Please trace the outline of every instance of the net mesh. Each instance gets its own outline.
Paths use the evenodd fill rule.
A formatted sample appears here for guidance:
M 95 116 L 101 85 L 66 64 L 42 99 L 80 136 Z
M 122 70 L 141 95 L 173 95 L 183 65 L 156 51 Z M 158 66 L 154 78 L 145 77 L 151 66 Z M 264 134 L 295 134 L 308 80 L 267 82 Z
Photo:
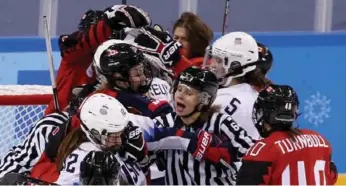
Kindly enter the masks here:
M 21 143 L 29 132 L 33 125 L 43 116 L 46 105 L 41 105 L 35 104 L 35 100 L 31 100 L 33 99 L 37 99 L 37 102 L 42 102 L 40 95 L 47 94 L 51 94 L 52 90 L 50 86 L 26 85 L 0 85 L 0 132 L 1 136 L 0 141 L 0 159 L 8 152 L 8 150 L 12 147 Z M 29 105 L 25 103 L 21 104 L 20 100 L 26 100 L 31 99 L 30 101 L 33 103 Z M 11 106 L 5 104 L 10 102 Z M 17 105 L 12 105 L 13 102 Z

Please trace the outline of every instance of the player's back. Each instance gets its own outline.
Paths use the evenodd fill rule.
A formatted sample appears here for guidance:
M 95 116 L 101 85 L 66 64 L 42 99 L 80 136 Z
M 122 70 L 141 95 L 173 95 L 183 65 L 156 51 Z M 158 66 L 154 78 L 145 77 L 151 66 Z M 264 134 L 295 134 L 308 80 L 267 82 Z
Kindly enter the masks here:
M 291 184 L 298 185 L 326 185 L 326 172 L 328 175 L 330 168 L 331 148 L 329 142 L 318 133 L 310 130 L 301 130 L 301 134 L 293 138 L 297 141 L 292 140 L 286 135 L 274 135 L 272 139 L 274 143 L 278 153 L 278 157 L 274 171 L 272 180 L 273 184 L 278 184 L 287 185 Z
M 159 78 L 155 77 L 154 77 L 148 93 L 149 93 L 149 97 L 150 97 L 157 100 L 164 100 L 168 102 L 169 103 L 171 103 L 172 100 L 170 92 L 170 85 L 165 81 Z
M 325 185 L 332 184 L 332 177 L 330 172 L 331 152 L 331 148 L 329 142 L 318 133 L 310 130 L 300 130 L 301 134 L 297 135 L 292 138 L 287 133 L 279 131 L 275 132 L 268 137 L 256 143 L 249 151 L 244 159 L 246 161 L 266 162 L 271 168 L 267 167 L 268 173 L 269 176 L 264 180 L 265 184 L 282 185 Z
M 79 182 L 80 169 L 80 165 L 83 160 L 87 154 L 91 151 L 100 151 L 93 143 L 89 142 L 84 142 L 70 154 L 67 156 L 63 164 L 63 168 L 60 172 L 59 178 L 56 182 L 57 184 L 64 185 L 69 185 L 78 184 Z
M 218 90 L 216 99 L 213 104 L 221 106 L 221 113 L 227 114 L 231 116 L 234 120 L 238 124 L 245 129 L 248 134 L 254 139 L 259 139 L 259 135 L 257 130 L 254 125 L 252 118 L 253 106 L 258 96 L 258 92 L 250 85 L 246 83 L 242 83 L 240 84 L 231 86 L 226 88 L 222 88 Z

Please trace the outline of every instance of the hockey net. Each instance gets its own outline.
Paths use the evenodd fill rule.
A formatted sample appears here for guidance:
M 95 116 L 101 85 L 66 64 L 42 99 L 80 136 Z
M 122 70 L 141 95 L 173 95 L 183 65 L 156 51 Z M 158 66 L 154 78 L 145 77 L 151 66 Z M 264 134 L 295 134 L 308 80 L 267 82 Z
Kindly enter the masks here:
M 0 85 L 0 135 L 1 133 L 0 142 L 0 157 L 1 159 L 8 151 L 12 147 L 21 143 L 24 139 L 32 127 L 35 122 L 39 120 L 43 116 L 45 108 L 52 98 L 52 90 L 51 86 L 27 85 Z

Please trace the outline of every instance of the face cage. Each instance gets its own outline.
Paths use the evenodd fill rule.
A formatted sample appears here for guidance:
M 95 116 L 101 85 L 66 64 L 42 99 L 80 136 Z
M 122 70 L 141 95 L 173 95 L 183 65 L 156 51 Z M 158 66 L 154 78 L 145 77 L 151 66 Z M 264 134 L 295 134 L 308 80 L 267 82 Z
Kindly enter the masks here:
M 106 130 L 102 131 L 102 134 L 100 134 L 96 129 L 92 129 L 90 130 L 89 131 L 89 137 L 95 144 L 99 146 L 99 148 L 105 151 L 116 152 L 120 150 L 121 146 L 122 145 L 116 145 L 109 147 L 107 145 L 108 138 L 110 137 L 109 135 L 113 133 L 107 133 L 107 131 Z
M 137 71 L 137 75 L 135 76 L 140 76 L 140 78 L 143 74 L 145 77 L 145 79 L 140 81 L 140 84 L 137 90 L 136 89 L 134 86 L 135 83 L 130 79 L 133 79 L 129 76 L 128 80 L 127 80 L 130 85 L 130 90 L 137 93 L 144 94 L 148 92 L 150 88 L 151 84 L 153 80 L 152 72 L 150 67 L 148 63 L 146 62 L 142 62 L 139 67 L 130 69 L 132 72 L 132 70 L 136 70 Z
M 214 73 L 218 79 L 219 80 L 219 84 L 221 85 L 225 84 L 227 80 L 226 80 L 225 76 L 228 74 L 223 66 L 224 59 L 221 59 L 223 58 L 212 54 L 211 47 L 208 47 L 204 58 L 203 66 L 202 68 L 206 70 L 208 70 Z
M 257 64 L 257 61 L 253 62 L 247 64 L 242 66 L 241 62 L 235 59 L 230 59 L 231 56 L 228 56 L 228 54 L 222 50 L 216 49 L 213 52 L 212 46 L 210 46 L 206 48 L 206 52 L 204 57 L 203 68 L 212 72 L 216 75 L 219 81 L 219 85 L 224 86 L 229 86 L 233 78 L 238 77 L 245 72 L 243 71 L 248 68 Z
M 153 78 L 150 66 L 145 62 L 140 62 L 138 67 L 134 69 L 132 68 L 127 70 L 127 72 L 115 72 L 112 74 L 106 75 L 102 75 L 101 73 L 101 76 L 104 76 L 110 86 L 118 90 L 122 90 L 139 93 L 140 94 L 144 94 L 148 92 L 150 88 Z M 130 70 L 137 70 L 137 75 L 135 76 L 140 76 L 144 73 L 145 79 L 140 81 L 138 89 L 137 90 L 134 86 L 135 83 L 131 80 L 131 77 L 129 73 Z M 117 81 L 127 82 L 130 86 L 128 88 L 124 88 L 117 85 Z M 113 77 L 115 76 L 113 75 L 118 73 L 122 76 L 118 77 Z M 97 73 L 99 74 L 100 77 L 100 73 L 101 72 Z

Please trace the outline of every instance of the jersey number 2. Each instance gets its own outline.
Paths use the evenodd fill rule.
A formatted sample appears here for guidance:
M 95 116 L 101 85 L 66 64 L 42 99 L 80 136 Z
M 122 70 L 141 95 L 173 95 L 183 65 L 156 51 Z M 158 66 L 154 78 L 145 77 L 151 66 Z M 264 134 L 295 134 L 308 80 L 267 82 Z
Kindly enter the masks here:
M 66 167 L 63 168 L 67 168 L 65 170 L 70 173 L 74 173 L 75 169 L 75 163 L 77 162 L 78 156 L 77 154 L 70 154 L 68 158 L 65 163 L 66 163 Z
M 325 163 L 327 163 L 323 160 L 318 160 L 315 162 L 313 176 L 314 174 L 315 184 L 313 185 L 321 185 L 326 185 L 325 167 Z M 306 174 L 305 166 L 304 161 L 298 161 L 297 164 L 297 169 L 298 167 L 297 174 L 299 175 L 294 175 L 294 177 L 298 176 L 298 185 L 307 185 Z M 290 167 L 291 166 L 287 165 L 282 174 L 282 185 L 291 185 L 290 181 L 291 179 L 290 171 Z M 324 181 L 324 183 L 322 184 L 321 183 L 321 181 Z M 322 180 L 321 178 L 322 175 Z M 308 183 L 311 184 L 313 183 Z
M 234 98 L 230 101 L 230 105 L 229 105 L 225 108 L 225 112 L 229 115 L 232 116 L 237 109 L 239 104 L 241 104 L 240 100 L 236 98 Z

